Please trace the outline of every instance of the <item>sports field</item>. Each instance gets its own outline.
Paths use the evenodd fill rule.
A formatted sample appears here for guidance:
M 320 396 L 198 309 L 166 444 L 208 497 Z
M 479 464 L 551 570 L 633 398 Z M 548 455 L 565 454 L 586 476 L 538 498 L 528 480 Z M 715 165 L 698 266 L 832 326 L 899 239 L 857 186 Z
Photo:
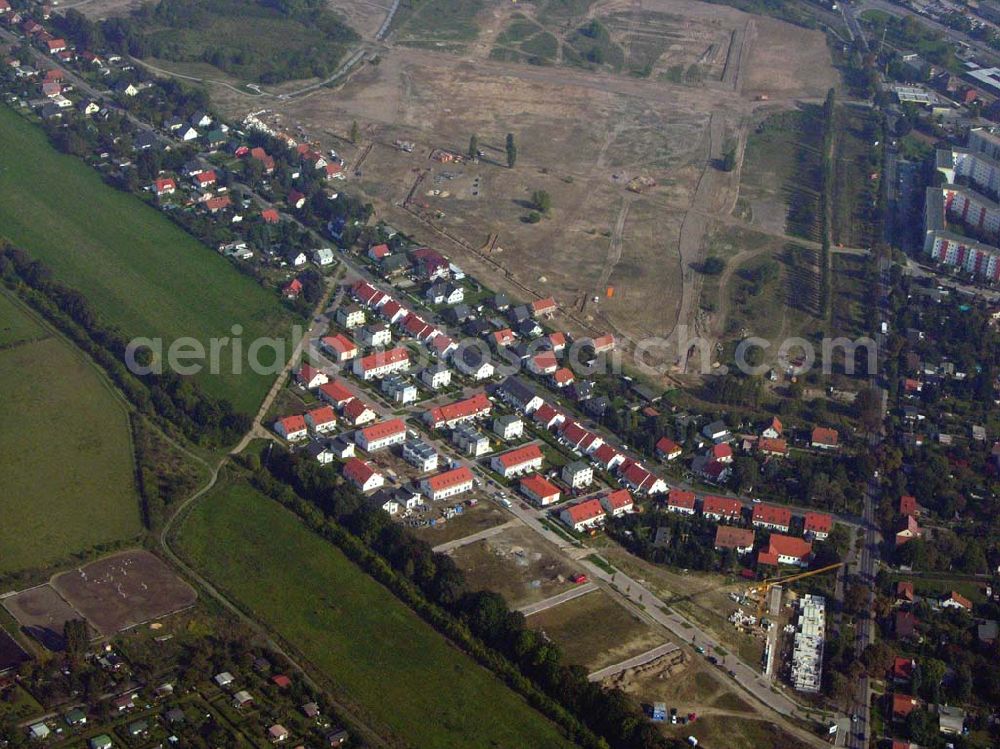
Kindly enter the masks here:
M 205 344 L 214 336 L 229 336 L 233 324 L 242 325 L 244 342 L 265 335 L 289 336 L 290 317 L 275 296 L 233 268 L 230 263 L 134 197 L 104 184 L 96 172 L 76 158 L 61 155 L 50 146 L 42 132 L 6 107 L 0 108 L 0 234 L 52 268 L 55 277 L 83 292 L 106 322 L 119 327 L 129 336 L 163 337 L 165 346 L 179 336 L 193 336 Z M 272 377 L 248 372 L 240 375 L 222 373 L 216 376 L 205 373 L 197 377 L 209 395 L 229 399 L 239 411 L 252 412 L 265 395 Z
M 7 297 L 0 293 L 0 340 L 6 348 L 0 347 L 0 476 L 4 476 L 4 490 L 0 495 L 0 573 L 49 564 L 96 545 L 134 536 L 141 531 L 138 501 L 133 479 L 133 463 L 127 414 L 89 363 L 69 344 L 52 335 Z
M 371 578 L 354 566 L 340 551 L 305 528 L 291 513 L 244 484 L 229 484 L 206 496 L 180 530 L 180 546 L 183 554 L 229 596 L 295 646 L 373 720 L 416 747 L 462 746 L 467 749 L 494 747 L 552 748 L 573 746 L 550 723 L 494 677 L 456 649 Z

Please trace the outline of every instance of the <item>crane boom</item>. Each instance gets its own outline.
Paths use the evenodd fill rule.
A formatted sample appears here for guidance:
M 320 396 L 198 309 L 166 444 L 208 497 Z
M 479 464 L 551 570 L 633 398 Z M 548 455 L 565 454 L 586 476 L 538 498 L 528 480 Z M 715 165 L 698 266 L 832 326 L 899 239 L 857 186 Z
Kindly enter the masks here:
M 762 583 L 760 590 L 760 597 L 757 609 L 758 620 L 763 612 L 769 592 L 774 586 L 792 582 L 828 572 L 846 565 L 843 561 L 834 564 L 828 565 L 817 569 L 791 575 L 766 579 Z M 748 594 L 757 592 L 758 587 L 753 587 L 748 590 Z

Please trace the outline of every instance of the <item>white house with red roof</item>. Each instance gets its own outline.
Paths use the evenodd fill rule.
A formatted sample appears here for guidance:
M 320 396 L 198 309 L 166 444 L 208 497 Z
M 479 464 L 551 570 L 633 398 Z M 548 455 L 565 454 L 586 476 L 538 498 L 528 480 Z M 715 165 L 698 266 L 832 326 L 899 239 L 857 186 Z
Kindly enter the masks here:
M 733 451 L 729 444 L 721 443 L 712 446 L 708 453 L 710 459 L 719 463 L 727 464 L 733 462 Z
M 940 602 L 941 607 L 962 610 L 968 612 L 972 610 L 972 604 L 970 600 L 961 594 L 955 591 L 951 591 L 947 597 L 943 598 Z
M 384 449 L 391 446 L 405 442 L 406 436 L 406 426 L 402 419 L 398 418 L 377 423 L 359 430 L 355 433 L 355 443 L 365 451 L 372 452 Z
M 354 393 L 340 382 L 334 381 L 320 386 L 319 391 L 319 395 L 320 399 L 330 404 L 339 410 L 343 408 L 346 404 L 355 399 Z
M 355 398 L 347 402 L 342 409 L 342 415 L 345 421 L 352 426 L 356 427 L 373 421 L 378 417 L 373 408 L 359 398 Z
M 773 417 L 770 423 L 763 430 L 760 437 L 771 439 L 777 439 L 781 437 L 783 432 L 783 426 L 781 421 L 777 417 Z
M 491 469 L 505 478 L 509 478 L 541 469 L 543 461 L 543 453 L 537 444 L 530 444 L 495 456 L 491 460 Z
M 792 514 L 788 508 L 774 505 L 762 504 L 755 504 L 753 508 L 752 519 L 752 524 L 754 527 L 780 531 L 784 533 L 788 532 L 790 526 Z
M 354 373 L 365 380 L 384 377 L 391 374 L 408 370 L 410 365 L 409 352 L 405 347 L 397 347 L 389 350 L 377 352 L 364 357 L 355 359 L 353 366 Z
M 594 351 L 598 354 L 612 351 L 615 346 L 615 339 L 613 334 L 607 334 L 593 339 L 592 344 Z
M 786 440 L 782 438 L 777 438 L 761 437 L 757 444 L 758 452 L 762 455 L 769 457 L 786 457 L 789 451 Z
M 512 330 L 507 328 L 491 333 L 492 341 L 497 348 L 513 345 L 516 341 L 516 337 Z
M 560 440 L 571 449 L 581 454 L 592 454 L 604 444 L 603 438 L 585 428 L 576 421 L 565 422 L 561 427 Z
M 553 332 L 547 336 L 546 340 L 550 348 L 557 354 L 565 349 L 567 343 L 565 334 L 561 332 Z
M 331 336 L 324 336 L 321 340 L 321 348 L 337 362 L 343 362 L 348 361 L 356 357 L 358 353 L 357 345 L 347 336 L 342 333 L 338 333 Z
M 445 334 L 439 334 L 430 339 L 428 346 L 437 357 L 443 360 L 447 359 L 458 347 L 458 344 L 449 336 Z M 492 376 L 493 368 L 489 362 L 481 362 L 481 368 L 472 373 L 475 379 L 482 379 L 486 377 Z M 459 362 L 455 361 L 456 367 L 459 367 Z M 483 367 L 488 370 L 484 373 Z
M 661 437 L 657 442 L 655 446 L 656 456 L 664 460 L 671 461 L 682 455 L 682 449 L 679 444 L 666 437 Z
M 621 477 L 625 484 L 635 492 L 652 495 L 669 491 L 666 483 L 660 478 L 653 474 L 637 462 L 626 459 L 621 468 Z
M 440 428 L 445 427 L 452 428 L 460 423 L 471 421 L 489 415 L 492 409 L 492 403 L 484 393 L 480 392 L 466 399 L 426 410 L 423 416 L 424 421 L 433 428 Z
M 294 415 L 278 419 L 274 425 L 274 431 L 280 436 L 289 441 L 298 441 L 308 438 L 308 430 L 304 415 Z
M 376 244 L 369 248 L 367 256 L 373 260 L 378 261 L 386 257 L 391 254 L 391 250 L 387 244 L 382 243 L 380 244 Z
M 557 304 L 553 297 L 550 297 L 534 301 L 529 305 L 531 306 L 532 314 L 536 316 L 549 316 L 555 313 L 557 309 Z
M 600 500 L 594 498 L 563 508 L 559 515 L 560 521 L 577 532 L 581 532 L 601 526 L 605 522 L 606 514 Z
M 366 493 L 377 489 L 383 486 L 385 482 L 384 477 L 373 464 L 363 461 L 355 456 L 345 461 L 342 471 L 345 478 L 361 491 Z
M 739 554 L 746 554 L 753 550 L 755 535 L 753 530 L 749 529 L 723 525 L 718 525 L 714 545 L 715 550 L 720 551 L 726 549 L 730 549 L 734 550 Z
M 626 489 L 620 489 L 603 494 L 599 499 L 601 505 L 606 512 L 613 517 L 617 517 L 634 511 L 634 499 L 631 493 Z
M 553 385 L 558 388 L 565 388 L 572 384 L 576 380 L 572 372 L 569 368 L 563 367 L 556 370 L 551 376 Z
M 421 480 L 421 486 L 425 494 L 432 500 L 437 501 L 471 490 L 474 485 L 474 478 L 470 469 L 466 466 L 462 466 Z
M 610 472 L 625 461 L 625 456 L 611 445 L 606 442 L 591 454 L 591 460 L 601 468 Z
M 739 521 L 742 515 L 743 505 L 738 499 L 708 495 L 704 497 L 702 507 L 702 514 L 706 519 L 724 522 L 734 522 Z
M 327 405 L 316 408 L 309 411 L 305 414 L 305 420 L 314 433 L 319 434 L 325 434 L 333 431 L 336 427 L 336 416 L 331 406 Z
M 811 538 L 817 540 L 823 540 L 827 538 L 832 530 L 833 526 L 833 517 L 829 514 L 814 512 L 806 512 L 804 518 L 804 532 L 807 538 Z
M 297 371 L 295 375 L 297 382 L 307 389 L 311 390 L 319 387 L 329 382 L 329 377 L 323 372 L 307 363 L 302 363 Z
M 666 507 L 668 512 L 690 515 L 694 515 L 696 498 L 694 492 L 686 491 L 678 489 L 671 489 L 668 495 Z
M 531 417 L 534 422 L 546 430 L 558 427 L 565 422 L 565 415 L 558 411 L 548 403 L 543 403 L 532 413 Z
M 389 298 L 385 294 L 369 283 L 362 280 L 359 280 L 351 286 L 350 293 L 360 303 L 370 307 L 377 307 Z
M 282 292 L 286 298 L 294 298 L 301 294 L 303 287 L 302 283 L 298 278 L 294 278 L 287 284 L 283 287 Z
M 161 197 L 174 194 L 176 190 L 176 181 L 172 178 L 159 178 L 154 181 L 153 190 L 157 197 Z
M 560 490 L 539 473 L 534 473 L 521 479 L 519 483 L 519 489 L 521 493 L 538 506 L 546 506 L 559 501 L 561 495 Z
M 380 313 L 389 324 L 396 324 L 412 313 L 404 306 L 394 299 L 390 299 L 380 308 Z
M 800 538 L 773 533 L 769 538 L 767 546 L 758 552 L 758 565 L 764 565 L 777 566 L 782 564 L 806 567 L 812 554 L 812 544 Z
M 558 361 L 554 352 L 550 351 L 544 351 L 537 354 L 530 359 L 528 367 L 530 371 L 537 375 L 552 375 L 558 368 Z
M 836 449 L 839 445 L 839 435 L 836 429 L 817 427 L 812 430 L 811 439 L 811 446 L 814 448 L 828 450 Z

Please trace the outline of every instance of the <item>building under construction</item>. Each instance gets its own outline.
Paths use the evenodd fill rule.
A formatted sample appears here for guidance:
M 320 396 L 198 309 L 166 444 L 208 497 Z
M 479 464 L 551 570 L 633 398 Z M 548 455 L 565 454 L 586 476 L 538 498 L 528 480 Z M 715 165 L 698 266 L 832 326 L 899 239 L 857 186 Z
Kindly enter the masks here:
M 799 613 L 791 659 L 791 681 L 794 688 L 802 692 L 815 693 L 820 691 L 822 678 L 822 669 L 825 632 L 825 600 L 822 596 L 806 595 L 799 599 Z

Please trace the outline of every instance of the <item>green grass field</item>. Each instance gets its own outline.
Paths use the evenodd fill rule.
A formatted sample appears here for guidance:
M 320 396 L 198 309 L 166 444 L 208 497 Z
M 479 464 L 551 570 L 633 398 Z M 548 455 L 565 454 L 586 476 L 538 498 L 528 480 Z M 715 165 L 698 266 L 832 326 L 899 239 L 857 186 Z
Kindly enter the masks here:
M 15 345 L 47 336 L 47 333 L 43 327 L 30 317 L 11 299 L 0 293 L 0 349 L 5 349 Z
M 78 159 L 59 154 L 48 143 L 43 133 L 6 107 L 0 107 L 0 234 L 52 268 L 55 277 L 83 292 L 106 321 L 131 336 L 164 337 L 165 347 L 178 336 L 193 336 L 208 346 L 209 338 L 229 335 L 233 324 L 242 324 L 244 342 L 266 335 L 288 336 L 291 317 L 280 304 L 278 298 L 233 268 L 230 263 L 136 198 L 104 184 L 97 173 Z M 250 373 L 196 376 L 208 394 L 231 400 L 238 410 L 252 412 L 265 395 L 272 377 Z
M 141 530 L 128 421 L 124 409 L 95 370 L 71 345 L 54 336 L 41 338 L 47 331 L 0 293 L 1 334 L 15 328 L 30 333 L 27 341 L 0 350 L 0 476 L 4 476 L 4 491 L 0 496 L 0 574 L 50 564 L 96 545 L 137 535 Z
M 338 549 L 309 531 L 291 513 L 244 484 L 228 484 L 215 491 L 194 510 L 181 529 L 179 546 L 188 560 L 252 614 L 290 642 L 341 689 L 347 699 L 361 705 L 369 715 L 414 746 L 480 748 L 496 747 L 549 748 L 571 746 L 554 726 L 490 674 L 452 646 L 381 586 L 353 565 Z

